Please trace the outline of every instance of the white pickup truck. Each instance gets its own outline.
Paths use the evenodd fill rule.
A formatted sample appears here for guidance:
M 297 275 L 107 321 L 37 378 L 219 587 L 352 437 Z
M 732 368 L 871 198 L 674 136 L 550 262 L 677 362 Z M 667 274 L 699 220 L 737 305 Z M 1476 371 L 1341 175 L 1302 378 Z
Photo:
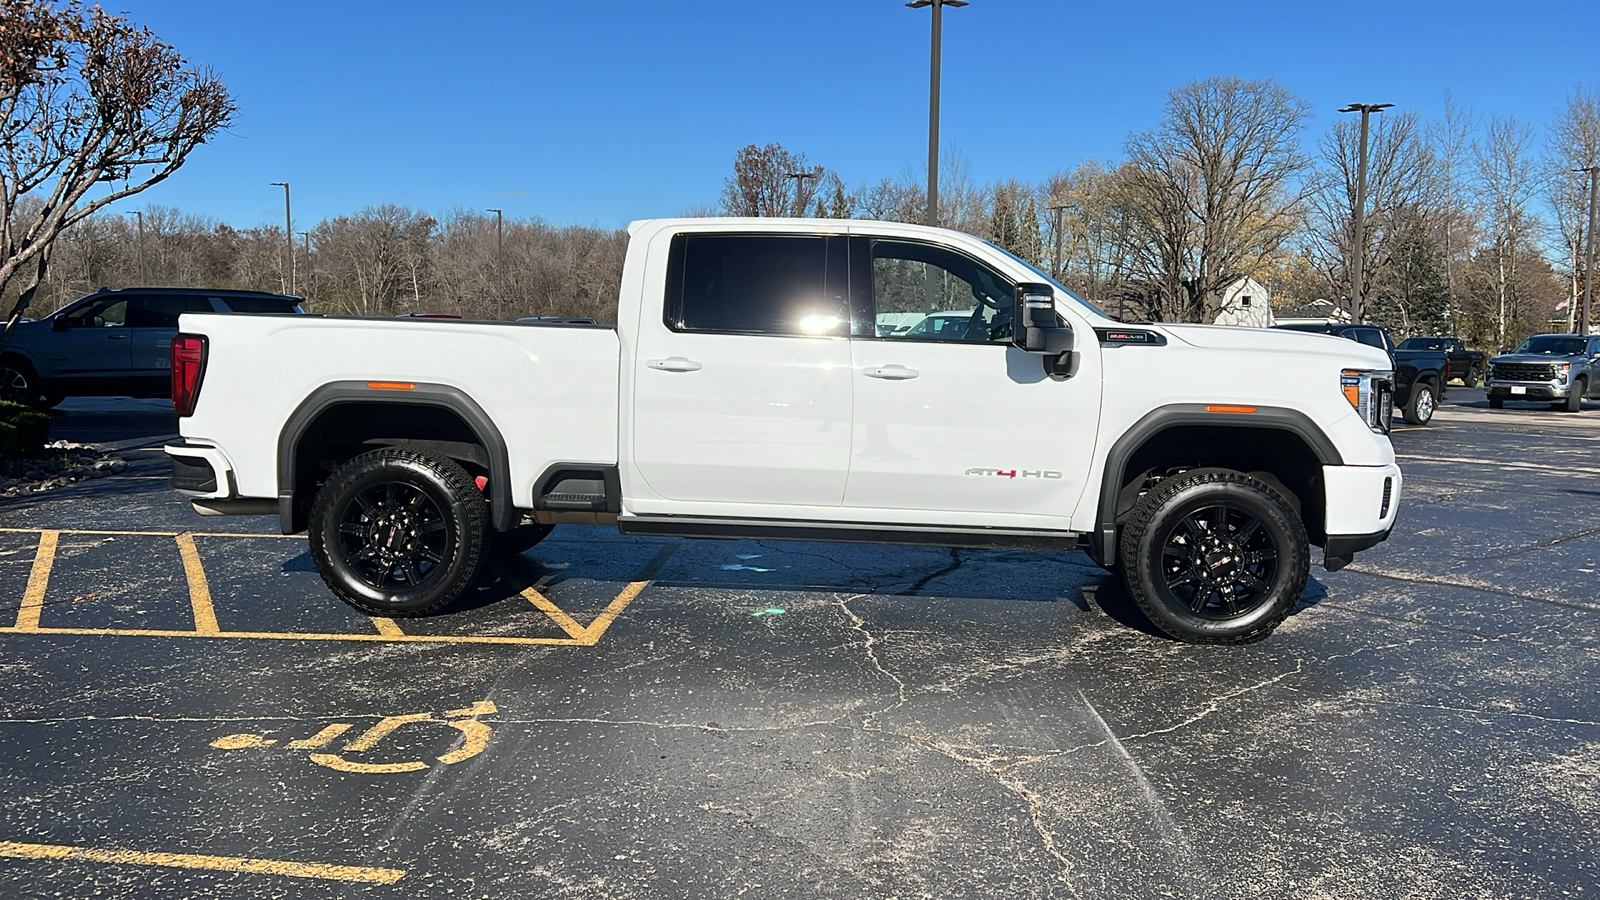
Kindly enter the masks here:
M 277 514 L 284 534 L 306 531 L 323 580 L 345 601 L 376 616 L 422 615 L 449 603 L 478 577 L 488 555 L 524 551 L 559 523 L 612 524 L 628 534 L 1082 550 L 1120 577 L 1153 624 L 1180 640 L 1231 644 L 1266 636 L 1298 603 L 1316 544 L 1333 570 L 1387 537 L 1395 521 L 1402 479 L 1387 435 L 1392 377 L 1383 351 L 1323 335 L 1209 326 L 1124 324 L 1109 318 L 1024 261 L 967 234 L 910 225 L 841 220 L 669 219 L 633 223 L 615 327 L 425 319 L 184 314 L 173 347 L 173 386 L 183 439 L 168 445 L 173 483 L 204 514 Z

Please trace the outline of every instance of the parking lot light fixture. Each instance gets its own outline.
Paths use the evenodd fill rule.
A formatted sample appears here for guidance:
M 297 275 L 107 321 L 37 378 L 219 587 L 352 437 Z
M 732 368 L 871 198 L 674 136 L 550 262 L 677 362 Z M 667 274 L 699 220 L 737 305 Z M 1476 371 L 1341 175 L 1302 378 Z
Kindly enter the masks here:
M 1361 116 L 1357 190 L 1353 214 L 1353 240 L 1351 266 L 1351 324 L 1361 324 L 1363 320 L 1364 305 L 1362 289 L 1365 241 L 1365 212 L 1368 158 L 1369 116 L 1395 105 L 1390 103 L 1368 104 L 1352 103 L 1338 111 L 1342 113 L 1360 112 Z
M 280 186 L 284 189 L 285 207 L 285 229 L 288 264 L 288 293 L 294 295 L 296 290 L 295 259 L 290 199 L 290 186 L 288 182 L 273 182 L 271 186 Z
M 495 213 L 497 218 L 497 248 L 496 263 L 497 301 L 496 306 L 498 319 L 504 319 L 503 308 L 504 285 L 503 266 L 503 209 L 489 209 L 486 211 Z
M 960 8 L 968 5 L 969 0 L 911 0 L 904 5 L 914 9 L 932 7 L 932 30 L 930 63 L 930 98 L 927 224 L 935 227 L 939 225 L 938 210 L 938 154 L 942 33 L 942 11 L 944 7 Z

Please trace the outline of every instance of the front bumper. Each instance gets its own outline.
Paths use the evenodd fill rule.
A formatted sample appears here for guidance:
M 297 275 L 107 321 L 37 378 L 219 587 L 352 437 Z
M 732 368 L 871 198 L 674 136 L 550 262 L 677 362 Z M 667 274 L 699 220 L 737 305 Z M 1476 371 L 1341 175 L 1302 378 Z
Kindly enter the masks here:
M 1518 382 L 1494 380 L 1487 383 L 1488 396 L 1492 398 L 1514 400 L 1541 400 L 1550 401 L 1567 399 L 1571 391 L 1571 383 L 1557 382 Z
M 1346 565 L 1356 552 L 1369 548 L 1387 539 L 1395 524 L 1402 491 L 1403 476 L 1397 464 L 1374 466 L 1323 466 L 1326 497 L 1325 522 L 1325 567 L 1333 571 Z

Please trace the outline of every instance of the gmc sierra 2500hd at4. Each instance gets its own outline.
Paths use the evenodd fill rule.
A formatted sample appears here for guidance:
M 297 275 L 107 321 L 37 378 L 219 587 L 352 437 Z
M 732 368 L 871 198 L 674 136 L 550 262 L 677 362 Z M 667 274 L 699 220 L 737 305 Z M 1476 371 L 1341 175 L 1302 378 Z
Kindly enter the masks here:
M 1083 550 L 1122 577 L 1135 601 L 1164 632 L 1184 640 L 1232 644 L 1265 636 L 1295 607 L 1308 576 L 1311 545 L 1323 546 L 1329 570 L 1388 537 L 1395 520 L 1402 478 L 1386 433 L 1393 378 L 1383 350 L 1322 335 L 1211 326 L 1123 324 L 1107 317 L 1020 259 L 967 234 L 900 224 L 835 220 L 677 219 L 633 223 L 615 326 L 302 316 L 185 315 L 173 347 L 174 394 L 183 439 L 168 445 L 174 484 L 205 513 L 277 514 L 283 533 L 306 531 L 323 580 L 345 601 L 376 616 L 420 615 L 452 601 L 478 576 L 488 554 L 524 551 L 559 523 L 614 524 L 624 533 Z M 940 328 L 879 328 L 919 316 L 940 318 Z

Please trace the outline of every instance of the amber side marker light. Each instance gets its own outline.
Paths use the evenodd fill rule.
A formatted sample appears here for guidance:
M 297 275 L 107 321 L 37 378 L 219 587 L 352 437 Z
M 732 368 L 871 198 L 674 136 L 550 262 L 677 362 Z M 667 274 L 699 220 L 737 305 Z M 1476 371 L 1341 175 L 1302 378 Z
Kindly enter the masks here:
M 1344 394 L 1352 407 L 1360 409 L 1360 381 L 1361 371 L 1347 369 L 1341 371 L 1341 386 Z
M 416 385 L 412 383 L 392 382 L 381 382 L 375 381 L 366 383 L 369 389 L 382 390 L 413 390 Z
M 1253 406 L 1235 405 L 1206 405 L 1203 407 L 1206 412 L 1217 413 L 1256 413 L 1257 407 Z

